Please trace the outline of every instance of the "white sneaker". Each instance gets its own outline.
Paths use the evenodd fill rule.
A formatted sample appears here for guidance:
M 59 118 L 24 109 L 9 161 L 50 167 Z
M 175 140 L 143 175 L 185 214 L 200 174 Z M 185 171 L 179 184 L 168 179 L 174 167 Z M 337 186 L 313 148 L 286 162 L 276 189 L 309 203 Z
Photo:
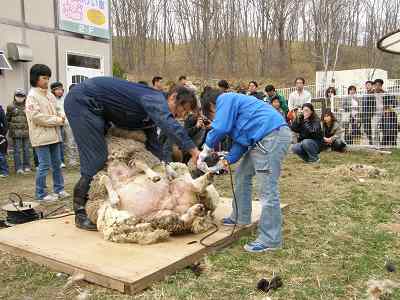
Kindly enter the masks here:
M 70 194 L 63 190 L 64 191 L 62 191 L 57 194 L 59 200 L 60 199 L 64 199 L 70 197 Z
M 61 163 L 60 167 L 63 168 L 65 168 L 67 166 L 63 163 Z
M 54 194 L 49 194 L 43 198 L 38 200 L 40 202 L 56 202 L 58 200 L 58 196 Z
M 25 168 L 24 171 L 26 173 L 30 173 L 31 171 L 31 169 L 29 168 Z
M 20 169 L 15 172 L 18 174 L 24 174 L 24 171 L 21 169 Z
M 1 174 L 0 173 L 0 178 L 6 178 L 10 175 Z

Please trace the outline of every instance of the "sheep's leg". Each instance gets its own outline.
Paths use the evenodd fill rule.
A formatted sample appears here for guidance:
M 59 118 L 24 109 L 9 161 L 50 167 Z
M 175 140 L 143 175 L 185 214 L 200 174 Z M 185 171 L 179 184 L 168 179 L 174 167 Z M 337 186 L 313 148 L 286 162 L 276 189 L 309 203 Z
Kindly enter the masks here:
M 100 179 L 100 184 L 105 186 L 106 189 L 109 197 L 109 201 L 110 201 L 112 207 L 116 207 L 120 200 L 118 193 L 115 190 L 112 185 L 111 179 L 106 175 L 102 175 Z
M 165 170 L 166 176 L 169 181 L 171 181 L 177 178 L 178 176 L 177 172 L 168 164 L 166 163 L 164 163 L 165 167 Z
M 180 220 L 181 220 L 185 223 L 183 224 L 188 224 L 192 223 L 195 218 L 195 217 L 200 216 L 203 214 L 204 214 L 204 209 L 205 211 L 204 205 L 200 204 L 195 204 L 186 211 L 186 213 L 181 216 L 180 215 Z
M 156 172 L 153 171 L 145 162 L 136 160 L 132 160 L 129 164 L 131 166 L 133 165 L 137 167 L 140 171 L 144 172 L 148 178 L 154 182 L 157 182 L 161 180 L 161 175 Z
M 192 191 L 196 193 L 203 193 L 209 184 L 210 185 L 212 182 L 213 174 L 211 173 L 207 173 L 202 176 L 196 179 L 192 179 L 190 175 L 190 179 L 185 176 L 185 178 L 190 186 Z

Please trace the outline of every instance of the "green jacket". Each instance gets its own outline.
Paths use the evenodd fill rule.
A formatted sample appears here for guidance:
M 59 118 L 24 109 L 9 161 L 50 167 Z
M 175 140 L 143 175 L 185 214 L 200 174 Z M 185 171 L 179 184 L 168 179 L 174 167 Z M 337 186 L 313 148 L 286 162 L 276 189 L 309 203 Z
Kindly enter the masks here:
M 288 109 L 288 104 L 284 96 L 279 94 L 280 93 L 275 94 L 278 96 L 280 104 L 280 106 L 282 110 L 285 114 L 286 116 L 289 110 Z M 267 95 L 266 99 L 268 103 L 272 103 L 271 102 L 272 97 L 268 97 Z
M 25 102 L 18 104 L 14 101 L 12 104 L 7 107 L 7 112 L 6 114 L 9 127 L 9 134 L 10 138 L 29 138 L 29 133 L 28 124 L 25 112 Z

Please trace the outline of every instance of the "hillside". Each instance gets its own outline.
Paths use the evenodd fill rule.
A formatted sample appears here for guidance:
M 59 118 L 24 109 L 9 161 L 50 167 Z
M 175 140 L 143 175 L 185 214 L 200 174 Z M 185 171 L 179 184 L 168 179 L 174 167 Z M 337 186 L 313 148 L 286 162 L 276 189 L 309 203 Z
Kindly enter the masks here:
M 266 63 L 267 69 L 264 76 L 260 76 L 260 70 L 255 66 L 259 56 L 255 41 L 248 41 L 247 50 L 243 48 L 235 57 L 235 62 L 233 66 L 228 62 L 226 53 L 223 49 L 213 54 L 209 79 L 205 80 L 202 74 L 201 65 L 194 63 L 195 59 L 190 54 L 194 45 L 181 44 L 167 47 L 166 65 L 162 64 L 164 60 L 162 44 L 149 45 L 145 55 L 146 59 L 145 67 L 140 70 L 129 70 L 126 64 L 124 70 L 128 73 L 131 80 L 143 80 L 150 81 L 154 75 L 162 75 L 166 81 L 176 80 L 179 75 L 185 74 L 193 81 L 201 85 L 216 83 L 219 79 L 223 78 L 237 85 L 241 82 L 246 83 L 250 80 L 257 80 L 262 85 L 270 83 L 280 87 L 293 86 L 293 79 L 297 76 L 304 76 L 307 82 L 311 83 L 315 81 L 315 72 L 322 69 L 315 54 L 313 54 L 311 45 L 299 42 L 288 44 L 282 53 L 277 45 L 272 45 L 268 55 L 268 59 Z M 341 70 L 359 68 L 381 68 L 387 70 L 390 78 L 400 78 L 400 56 L 384 53 L 376 49 L 370 49 L 362 47 L 355 47 L 341 46 L 339 52 L 336 70 Z M 123 61 L 118 54 L 118 41 L 114 41 L 114 61 L 118 63 Z M 233 68 L 233 72 L 228 71 Z

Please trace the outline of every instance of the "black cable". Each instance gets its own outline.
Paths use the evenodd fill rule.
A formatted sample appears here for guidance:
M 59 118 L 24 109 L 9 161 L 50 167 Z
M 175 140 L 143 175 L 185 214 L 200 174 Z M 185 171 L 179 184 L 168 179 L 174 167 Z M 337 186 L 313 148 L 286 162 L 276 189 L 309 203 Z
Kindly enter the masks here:
M 230 165 L 228 165 L 229 173 L 230 177 L 230 181 L 233 197 L 234 204 L 235 208 L 235 216 L 234 225 L 231 232 L 229 236 L 233 236 L 234 233 L 236 229 L 238 220 L 238 209 L 236 196 L 234 186 L 232 172 Z M 217 244 L 212 245 L 208 244 L 205 244 L 204 241 L 219 231 L 219 228 L 217 224 L 215 223 L 211 224 L 216 228 L 214 230 L 202 238 L 201 238 L 199 242 L 202 246 L 207 247 L 214 246 Z

